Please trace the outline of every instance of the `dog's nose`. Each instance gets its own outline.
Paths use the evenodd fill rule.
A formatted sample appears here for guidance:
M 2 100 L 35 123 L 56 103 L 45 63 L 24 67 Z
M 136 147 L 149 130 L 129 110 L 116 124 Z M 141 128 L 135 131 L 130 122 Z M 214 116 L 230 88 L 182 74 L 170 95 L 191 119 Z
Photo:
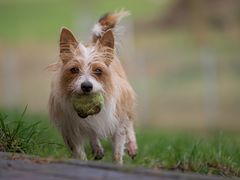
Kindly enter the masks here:
M 93 86 L 91 82 L 87 81 L 86 81 L 82 83 L 81 86 L 82 91 L 86 93 L 91 92 L 91 91 L 93 88 Z

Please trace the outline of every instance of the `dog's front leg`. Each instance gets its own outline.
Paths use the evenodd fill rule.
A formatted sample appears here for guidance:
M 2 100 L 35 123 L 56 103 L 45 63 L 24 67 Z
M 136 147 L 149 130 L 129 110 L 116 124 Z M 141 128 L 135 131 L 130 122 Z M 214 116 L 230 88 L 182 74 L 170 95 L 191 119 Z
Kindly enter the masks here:
M 104 150 L 99 139 L 96 135 L 94 135 L 90 137 L 90 142 L 92 149 L 92 150 L 94 157 L 95 160 L 99 160 L 103 158 L 104 156 Z
M 126 139 L 126 132 L 124 127 L 123 124 L 120 124 L 112 138 L 113 154 L 113 161 L 120 165 L 124 164 L 123 163 L 124 147 L 125 147 Z
M 80 145 L 76 146 L 73 152 L 73 157 L 77 159 L 83 160 L 87 160 L 87 157 L 85 152 L 84 145 L 82 144 L 78 144 Z
M 64 140 L 68 147 L 71 151 L 74 158 L 82 160 L 87 160 L 87 158 L 84 147 L 84 143 L 82 141 L 78 141 L 77 143 L 71 140 L 73 139 L 66 137 L 64 137 Z

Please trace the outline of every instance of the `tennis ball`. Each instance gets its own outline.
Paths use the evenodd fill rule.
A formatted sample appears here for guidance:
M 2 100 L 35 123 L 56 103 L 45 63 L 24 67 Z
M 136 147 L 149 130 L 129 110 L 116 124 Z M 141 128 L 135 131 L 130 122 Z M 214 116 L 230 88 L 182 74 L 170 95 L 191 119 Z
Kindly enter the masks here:
M 74 109 L 77 111 L 78 115 L 82 118 L 86 118 L 87 116 L 96 114 L 100 112 L 104 104 L 104 98 L 102 94 L 103 93 L 93 93 L 89 94 L 83 94 L 73 95 L 71 99 Z

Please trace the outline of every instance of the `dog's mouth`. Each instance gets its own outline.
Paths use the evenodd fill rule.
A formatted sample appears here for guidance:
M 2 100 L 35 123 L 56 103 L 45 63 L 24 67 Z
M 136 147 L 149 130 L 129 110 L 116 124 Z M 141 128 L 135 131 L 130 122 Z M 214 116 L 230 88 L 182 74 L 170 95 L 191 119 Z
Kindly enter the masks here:
M 87 118 L 89 116 L 85 114 L 84 115 L 80 113 L 77 112 L 78 116 L 81 118 Z

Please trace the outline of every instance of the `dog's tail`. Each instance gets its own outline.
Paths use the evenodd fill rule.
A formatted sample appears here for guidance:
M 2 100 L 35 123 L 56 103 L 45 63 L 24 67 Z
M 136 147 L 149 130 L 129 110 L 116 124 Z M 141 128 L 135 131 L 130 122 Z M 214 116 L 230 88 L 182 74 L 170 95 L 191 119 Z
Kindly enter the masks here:
M 112 29 L 114 34 L 117 32 L 117 26 L 118 24 L 121 20 L 123 18 L 130 15 L 130 13 L 129 11 L 121 10 L 120 11 L 116 11 L 112 13 L 107 13 L 101 17 L 98 21 L 94 26 L 92 31 L 93 35 L 92 41 L 94 42 L 92 43 L 96 43 L 98 39 L 100 39 L 103 35 L 104 33 L 110 29 Z

